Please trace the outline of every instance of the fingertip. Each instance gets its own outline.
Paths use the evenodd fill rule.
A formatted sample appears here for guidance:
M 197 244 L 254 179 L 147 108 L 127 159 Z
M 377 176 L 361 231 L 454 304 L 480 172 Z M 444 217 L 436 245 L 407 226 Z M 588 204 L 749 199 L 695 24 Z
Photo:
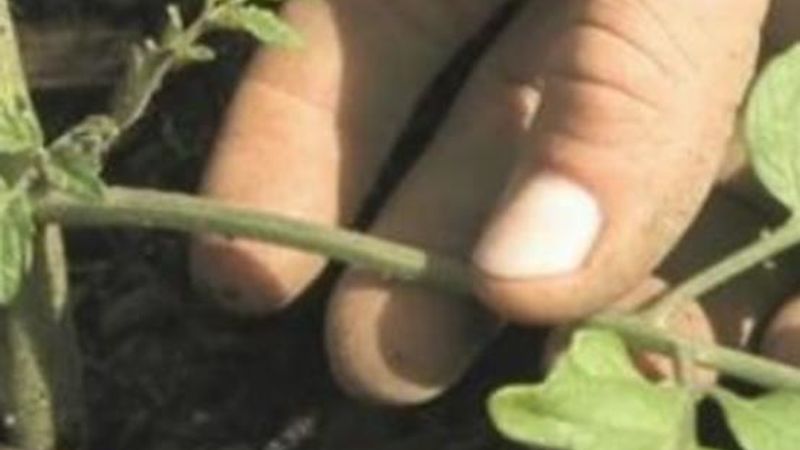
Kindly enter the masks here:
M 414 405 L 432 400 L 460 379 L 475 357 L 495 335 L 499 328 L 497 320 L 467 299 L 444 296 L 414 285 L 384 281 L 369 275 L 351 272 L 346 275 L 337 287 L 329 305 L 326 323 L 325 339 L 331 371 L 339 386 L 350 395 L 367 402 L 388 405 Z
M 576 320 L 601 307 L 603 303 L 587 297 L 585 272 L 605 224 L 605 217 L 598 200 L 590 190 L 572 178 L 548 169 L 522 182 L 513 183 L 484 232 L 475 249 L 472 258 L 479 295 L 489 307 L 508 320 L 532 324 L 551 324 Z
M 514 279 L 489 273 L 476 263 L 473 269 L 476 293 L 486 306 L 504 319 L 516 323 L 531 325 L 553 325 L 578 321 L 607 308 L 619 309 L 634 301 L 630 299 L 631 291 L 648 278 L 658 260 L 652 248 L 644 248 L 640 234 L 632 240 L 622 227 L 613 233 L 606 229 L 601 233 L 582 266 L 571 272 L 561 274 L 523 277 Z M 654 292 L 659 286 L 653 286 L 648 292 Z
M 551 325 L 574 322 L 600 310 L 622 292 L 602 292 L 603 286 L 591 286 L 562 277 L 546 279 L 511 280 L 497 278 L 479 271 L 476 275 L 476 292 L 486 306 L 505 320 L 515 323 L 534 326 Z
M 497 278 L 517 279 L 529 277 L 554 276 L 570 273 L 581 267 L 588 256 L 599 234 L 603 221 L 602 212 L 598 203 L 590 191 L 568 177 L 552 172 L 545 172 L 511 190 L 506 200 L 488 226 L 474 253 L 473 261 L 483 272 Z
M 760 352 L 768 357 L 783 363 L 795 366 L 800 366 L 800 297 L 794 296 L 778 310 L 776 315 L 771 320 L 764 331 L 759 347 Z

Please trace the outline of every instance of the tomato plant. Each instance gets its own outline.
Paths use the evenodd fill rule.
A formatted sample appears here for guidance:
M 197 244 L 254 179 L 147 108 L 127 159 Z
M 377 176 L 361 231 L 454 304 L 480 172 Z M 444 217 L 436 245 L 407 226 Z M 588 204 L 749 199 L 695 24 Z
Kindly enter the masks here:
M 188 22 L 177 7 L 169 7 L 167 26 L 159 36 L 136 47 L 108 112 L 87 118 L 50 143 L 45 140 L 21 70 L 7 1 L 0 0 L 0 303 L 6 311 L 0 342 L 4 349 L 0 366 L 14 421 L 12 444 L 31 449 L 54 449 L 65 433 L 80 441 L 82 413 L 74 398 L 81 390 L 77 360 L 80 356 L 69 315 L 61 227 L 128 226 L 241 236 L 296 247 L 392 277 L 460 293 L 471 292 L 470 270 L 461 262 L 421 249 L 342 229 L 332 229 L 183 194 L 108 186 L 101 177 L 104 161 L 118 139 L 146 112 L 150 100 L 168 74 L 185 64 L 211 60 L 215 51 L 201 42 L 205 32 L 218 29 L 246 31 L 264 44 L 299 46 L 301 39 L 267 8 L 244 0 L 206 0 L 201 11 Z M 682 338 L 663 326 L 676 309 L 741 273 L 800 242 L 800 167 L 798 122 L 800 118 L 800 46 L 778 57 L 758 80 L 746 110 L 746 128 L 752 160 L 763 183 L 792 213 L 786 223 L 656 299 L 649 308 L 631 313 L 603 313 L 589 319 L 575 332 L 571 345 L 543 384 L 501 387 L 489 400 L 490 414 L 501 433 L 521 444 L 580 450 L 705 448 L 696 439 L 696 404 L 709 396 L 720 404 L 740 444 L 748 449 L 792 449 L 799 438 L 792 426 L 800 417 L 800 370 L 744 352 Z M 700 388 L 684 370 L 677 379 L 653 382 L 640 375 L 628 356 L 627 347 L 658 352 L 673 358 L 679 368 L 699 364 L 766 389 L 765 394 L 749 399 L 721 387 Z

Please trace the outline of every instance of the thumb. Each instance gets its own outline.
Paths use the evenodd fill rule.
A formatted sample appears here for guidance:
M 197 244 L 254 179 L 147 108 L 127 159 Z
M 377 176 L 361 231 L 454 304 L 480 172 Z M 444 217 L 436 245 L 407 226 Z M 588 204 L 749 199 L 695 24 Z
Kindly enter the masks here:
M 474 254 L 480 293 L 489 305 L 511 320 L 538 323 L 556 322 L 579 318 L 598 310 L 629 290 L 651 272 L 687 227 L 710 188 L 732 128 L 734 116 L 752 72 L 758 48 L 760 26 L 766 11 L 768 0 L 638 0 L 580 0 L 572 3 L 565 24 L 552 44 L 542 80 L 542 105 L 523 145 L 524 154 L 508 187 Z

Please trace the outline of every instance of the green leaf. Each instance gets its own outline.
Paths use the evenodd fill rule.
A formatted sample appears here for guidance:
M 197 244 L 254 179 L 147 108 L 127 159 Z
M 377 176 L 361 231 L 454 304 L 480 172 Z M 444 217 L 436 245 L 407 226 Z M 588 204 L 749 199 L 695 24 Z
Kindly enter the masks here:
M 185 24 L 180 9 L 177 5 L 171 4 L 166 7 L 168 22 L 168 27 L 178 32 L 185 30 Z
M 267 8 L 235 2 L 222 7 L 211 16 L 211 23 L 220 28 L 247 32 L 264 44 L 275 44 L 287 46 L 298 46 L 302 41 L 299 35 L 273 12 Z
M 553 372 L 544 383 L 536 385 L 520 385 L 504 387 L 492 395 L 489 401 L 489 412 L 498 430 L 508 438 L 520 444 L 550 448 L 579 450 L 675 450 L 689 447 L 696 447 L 693 428 L 687 433 L 686 425 L 691 423 L 694 405 L 693 398 L 687 390 L 674 386 L 650 384 L 636 370 L 621 339 L 609 331 L 584 330 L 576 333 L 569 352 L 560 359 Z
M 199 44 L 195 44 L 185 49 L 180 59 L 192 63 L 196 62 L 200 63 L 213 61 L 216 56 L 216 52 L 211 48 L 207 46 Z
M 800 393 L 794 392 L 778 392 L 765 395 L 753 400 L 745 399 L 725 390 L 719 389 L 714 392 L 714 397 L 720 404 L 725 412 L 728 423 L 739 443 L 747 450 L 795 450 L 800 447 L 800 430 L 797 426 L 800 422 Z
M 51 186 L 63 192 L 77 196 L 85 199 L 96 200 L 102 199 L 105 187 L 97 169 L 97 160 L 89 155 L 78 155 L 72 156 L 61 153 L 53 155 L 45 166 L 45 176 Z
M 31 265 L 33 248 L 34 228 L 31 206 L 26 196 L 18 191 L 8 187 L 6 183 L 0 180 L 0 305 L 5 305 L 15 297 L 21 287 L 24 277 Z
M 43 168 L 46 179 L 51 186 L 66 193 L 89 199 L 97 200 L 102 198 L 105 186 L 100 176 L 102 156 L 119 133 L 119 128 L 113 120 L 105 116 L 93 116 L 73 128 L 51 145 L 48 157 Z
M 20 62 L 14 28 L 10 15 L 4 7 L 0 14 L 0 154 L 17 153 L 42 147 L 43 136 L 29 99 L 23 71 Z
M 27 151 L 32 151 L 42 145 L 43 138 L 34 114 L 27 106 L 27 102 L 23 99 L 11 96 L 7 98 L 0 98 L 0 154 L 12 154 L 21 153 Z
M 26 173 L 30 173 L 34 166 L 36 157 L 39 152 L 29 153 L 25 152 L 12 154 L 4 153 L 0 153 L 0 176 L 7 184 L 12 185 L 18 182 Z
M 772 60 L 757 80 L 749 99 L 745 114 L 745 134 L 751 159 L 758 177 L 771 193 L 793 212 L 800 210 L 800 45 L 796 45 Z

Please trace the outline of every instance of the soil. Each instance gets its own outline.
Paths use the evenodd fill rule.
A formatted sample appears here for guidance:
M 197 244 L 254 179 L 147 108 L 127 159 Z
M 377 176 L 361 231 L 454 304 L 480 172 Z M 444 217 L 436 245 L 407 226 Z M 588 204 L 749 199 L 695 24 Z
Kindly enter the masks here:
M 274 317 L 255 319 L 230 316 L 191 288 L 186 275 L 186 236 L 172 233 L 98 229 L 68 231 L 72 294 L 84 357 L 85 394 L 89 417 L 88 450 L 288 450 L 292 449 L 465 450 L 508 448 L 491 429 L 484 412 L 484 400 L 493 387 L 512 380 L 534 379 L 538 376 L 537 357 L 542 331 L 507 330 L 458 387 L 431 404 L 405 409 L 381 409 L 347 399 L 333 384 L 326 365 L 321 342 L 321 320 L 327 295 L 339 269 L 333 266 L 290 310 Z M 247 38 L 221 34 L 210 39 L 220 55 L 216 62 L 186 69 L 170 78 L 145 119 L 120 143 L 104 177 L 115 184 L 191 192 L 195 188 L 219 121 L 253 45 Z M 164 0 L 21 0 L 13 2 L 17 18 L 24 24 L 44 29 L 54 22 L 79 31 L 98 23 L 152 33 L 160 27 Z M 472 42 L 432 87 L 397 147 L 397 158 L 390 163 L 359 223 L 368 223 L 377 206 L 415 158 L 415 151 L 430 137 L 469 66 L 503 18 Z M 34 98 L 51 137 L 86 115 L 103 111 L 112 88 L 102 79 L 37 90 Z M 100 58 L 120 58 L 115 53 Z

